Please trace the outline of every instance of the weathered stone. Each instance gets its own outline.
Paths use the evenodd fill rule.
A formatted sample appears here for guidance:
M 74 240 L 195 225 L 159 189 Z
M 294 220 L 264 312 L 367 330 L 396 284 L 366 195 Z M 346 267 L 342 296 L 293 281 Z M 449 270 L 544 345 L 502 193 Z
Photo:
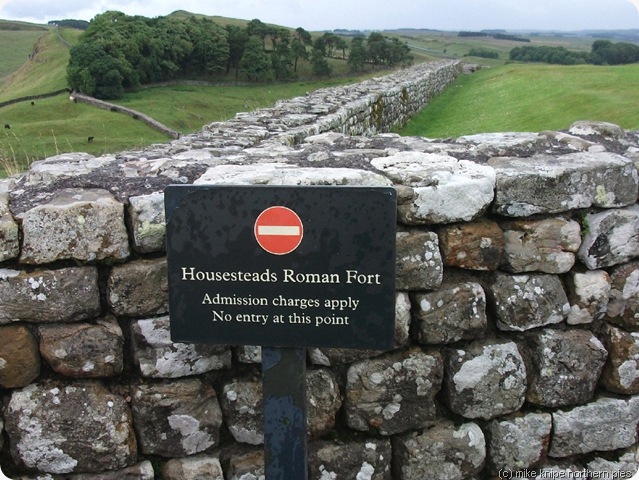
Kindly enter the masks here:
M 605 473 L 610 478 L 634 478 L 639 470 L 639 458 L 636 445 L 628 449 L 622 450 L 619 455 L 614 455 L 613 458 L 607 458 L 597 457 L 587 463 L 586 468 L 592 472 L 596 472 L 600 474 L 600 478 L 605 478 Z
M 223 470 L 217 457 L 202 455 L 197 455 L 178 459 L 171 459 L 162 466 L 162 480 L 224 480 Z
M 610 451 L 629 447 L 637 441 L 637 425 L 639 421 L 639 398 L 633 397 L 622 399 L 607 397 L 601 397 L 595 401 L 572 409 L 568 411 L 558 410 L 552 413 L 553 419 L 553 425 L 552 440 L 549 455 L 553 457 L 565 457 L 597 451 Z
M 634 261 L 627 264 L 615 267 L 610 272 L 612 282 L 609 301 L 607 307 L 605 318 L 608 322 L 612 323 L 630 331 L 639 331 L 639 262 Z
M 135 250 L 142 253 L 161 251 L 165 250 L 165 219 L 164 196 L 162 192 L 152 193 L 153 194 L 130 197 L 128 209 L 132 230 L 133 241 Z
M 594 270 L 583 272 L 574 271 L 567 274 L 565 282 L 568 294 L 568 298 L 570 305 L 570 311 L 567 318 L 568 325 L 584 324 L 588 324 L 603 317 L 607 309 L 611 287 L 611 279 L 608 273 L 602 270 Z
M 190 375 L 195 375 L 229 367 L 231 363 L 231 352 L 230 347 L 204 344 L 173 343 L 170 338 L 169 316 L 138 320 L 133 322 L 131 327 L 132 331 L 134 361 L 138 365 L 143 376 L 157 378 L 175 378 Z
M 529 384 L 526 400 L 534 404 L 552 407 L 563 406 L 587 402 L 592 398 L 608 354 L 602 343 L 591 332 L 584 330 L 574 330 L 562 331 L 551 329 L 531 332 L 527 337 L 531 352 L 531 367 L 529 371 Z
M 251 346 L 247 345 L 245 346 L 241 346 L 235 347 L 235 353 L 238 361 L 242 363 L 261 363 L 262 359 L 262 346 Z
M 504 216 L 521 217 L 537 214 L 557 213 L 575 209 L 588 208 L 592 206 L 606 208 L 622 207 L 636 203 L 639 180 L 638 172 L 632 161 L 614 153 L 591 153 L 581 152 L 556 157 L 548 155 L 536 155 L 530 158 L 498 157 L 490 159 L 489 163 L 496 171 L 496 189 L 495 200 L 492 208 L 494 212 Z
M 602 337 L 603 342 L 608 352 L 608 360 L 604 368 L 601 378 L 601 383 L 607 390 L 618 393 L 625 394 L 635 394 L 639 393 L 639 333 L 629 333 L 608 324 L 604 329 Z
M 413 333 L 417 341 L 423 344 L 442 344 L 451 343 L 461 340 L 472 340 L 483 336 L 487 328 L 486 305 L 486 299 L 482 287 L 476 283 L 467 282 L 459 284 L 442 286 L 436 291 L 429 293 L 413 293 L 413 311 L 416 324 Z
M 443 276 L 443 264 L 439 248 L 438 238 L 436 233 L 412 230 L 398 232 L 396 236 L 396 253 L 397 257 L 396 274 L 396 289 L 401 290 L 430 290 L 438 288 L 441 284 Z
M 486 420 L 516 411 L 523 405 L 526 392 L 526 366 L 516 344 L 510 341 L 488 339 L 473 342 L 465 348 L 445 349 L 445 367 L 446 375 L 443 385 L 446 403 L 453 412 L 470 419 L 481 418 Z
M 256 380 L 240 380 L 225 384 L 220 399 L 220 404 L 223 411 L 226 425 L 237 442 L 253 445 L 259 445 L 264 443 L 263 422 L 263 407 L 262 384 Z
M 383 435 L 390 435 L 431 425 L 437 419 L 434 399 L 440 388 L 443 374 L 443 366 L 439 353 L 427 354 L 418 349 L 411 349 L 404 352 L 397 352 L 354 364 L 348 369 L 345 399 L 345 407 L 346 421 L 351 428 L 362 431 L 374 429 Z
M 153 260 L 140 260 L 120 265 L 114 266 L 108 279 L 107 294 L 108 303 L 114 314 L 121 316 L 140 317 L 166 313 L 168 309 L 168 293 L 167 264 L 165 258 Z
M 50 157 L 43 160 L 36 161 L 31 164 L 26 178 L 27 184 L 31 185 L 38 184 L 52 184 L 57 181 L 65 179 L 71 179 L 77 176 L 100 170 L 109 165 L 116 162 L 115 156 L 111 155 L 102 156 L 97 158 L 90 154 L 82 152 L 70 152 Z
M 495 310 L 497 327 L 501 330 L 510 331 L 523 331 L 538 327 L 562 322 L 571 309 L 561 282 L 558 277 L 551 275 L 532 274 L 526 275 L 510 275 L 498 272 L 486 292 Z
M 40 358 L 37 341 L 30 331 L 23 325 L 0 326 L 0 336 L 3 340 L 0 343 L 0 386 L 4 388 L 18 388 L 26 386 L 38 377 L 40 373 Z
M 18 216 L 21 220 L 24 240 L 20 261 L 27 264 L 41 264 L 66 259 L 73 259 L 83 261 L 110 260 L 120 260 L 129 257 L 128 236 L 124 222 L 124 206 L 114 199 L 110 193 L 104 190 L 67 189 L 59 191 L 49 202 L 35 207 Z
M 337 414 L 341 407 L 342 403 L 342 399 L 337 379 L 331 371 L 326 369 L 316 369 L 308 371 L 306 375 L 307 393 L 307 428 L 308 434 L 312 437 L 321 437 L 330 431 L 335 427 Z
M 440 246 L 445 266 L 456 267 L 472 270 L 495 270 L 499 267 L 504 250 L 504 233 L 496 222 L 489 220 L 483 220 L 472 223 L 449 225 L 441 228 L 438 232 Z
M 84 381 L 68 384 L 53 382 L 33 384 L 12 393 L 5 415 L 5 429 L 9 436 L 12 456 L 16 462 L 37 471 L 58 474 L 74 472 L 97 472 L 120 469 L 135 463 L 137 456 L 136 441 L 129 409 L 123 398 L 109 392 L 101 383 Z
M 20 252 L 19 239 L 19 227 L 10 212 L 8 202 L 8 190 L 14 186 L 13 180 L 0 180 L 0 262 L 10 259 L 18 257 Z
M 410 225 L 451 223 L 474 220 L 485 211 L 493 199 L 495 182 L 495 173 L 492 168 L 465 160 L 459 160 L 447 155 L 413 152 L 400 152 L 388 157 L 373 159 L 371 164 L 390 178 L 397 184 L 406 186 L 412 189 L 412 197 L 409 202 L 398 202 L 398 215 L 401 222 Z
M 142 453 L 149 455 L 158 455 L 166 457 L 179 457 L 196 454 L 219 444 L 220 429 L 223 420 L 222 413 L 215 392 L 211 386 L 197 379 L 183 379 L 151 384 L 132 385 L 132 409 L 139 446 Z
M 490 132 L 471 135 L 466 135 L 456 138 L 454 143 L 465 145 L 467 150 L 470 150 L 474 155 L 487 158 L 504 156 L 513 151 L 523 152 L 544 149 L 548 146 L 546 138 L 534 132 Z
M 502 266 L 505 270 L 515 273 L 530 272 L 534 271 L 555 274 L 566 273 L 572 268 L 575 262 L 575 254 L 581 245 L 581 226 L 576 222 L 558 218 L 536 221 L 517 221 L 505 222 L 500 225 L 504 231 L 505 243 L 505 250 Z
M 21 321 L 49 323 L 60 322 L 71 322 L 89 319 L 98 315 L 100 311 L 100 300 L 98 284 L 98 273 L 96 267 L 72 267 L 56 270 L 42 270 L 29 272 L 13 270 L 0 270 L 0 324 Z
M 253 451 L 232 456 L 230 459 L 228 468 L 226 470 L 226 476 L 227 480 L 265 480 L 265 474 L 264 453 L 263 448 L 259 450 Z
M 147 460 L 142 462 L 120 470 L 97 473 L 85 474 L 68 474 L 64 476 L 64 480 L 152 480 L 156 479 L 152 464 L 150 461 Z M 39 476 L 37 480 L 41 480 Z
M 392 454 L 390 440 L 367 439 L 362 441 L 340 443 L 327 441 L 319 441 L 309 445 L 309 480 L 344 479 L 391 480 L 391 462 Z
M 541 413 L 528 413 L 522 415 L 518 414 L 490 421 L 485 428 L 487 443 L 487 471 L 493 475 L 498 474 L 504 470 L 513 471 L 535 467 L 546 457 L 549 447 L 552 422 L 551 414 Z
M 576 121 L 570 126 L 569 131 L 572 135 L 588 136 L 599 135 L 610 138 L 620 139 L 625 136 L 625 131 L 620 127 L 612 123 L 599 121 Z
M 474 423 L 464 423 L 457 427 L 450 422 L 445 422 L 437 425 L 420 434 L 412 433 L 393 438 L 393 447 L 395 471 L 394 479 L 401 480 L 428 479 L 462 480 L 470 478 L 481 471 L 486 457 L 486 446 L 484 434 L 478 425 Z
M 123 369 L 123 348 L 124 340 L 122 330 L 114 318 L 100 319 L 94 324 L 83 323 L 73 324 L 44 325 L 39 327 L 40 343 L 40 351 L 42 355 L 55 371 L 63 375 L 71 377 L 108 377 L 120 374 Z
M 586 230 L 578 255 L 580 259 L 588 269 L 604 268 L 624 263 L 639 255 L 639 206 L 635 205 L 624 209 L 617 209 L 586 215 L 583 220 Z

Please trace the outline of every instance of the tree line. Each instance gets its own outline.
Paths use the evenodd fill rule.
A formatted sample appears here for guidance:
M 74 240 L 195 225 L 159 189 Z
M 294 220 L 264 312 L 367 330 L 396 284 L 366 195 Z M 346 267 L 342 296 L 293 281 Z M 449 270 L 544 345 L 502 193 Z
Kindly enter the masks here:
M 351 72 L 362 72 L 367 65 L 373 68 L 406 65 L 412 62 L 409 47 L 398 40 L 375 32 L 366 37 L 358 36 L 347 42 L 344 38 L 329 32 L 314 37 L 301 27 L 294 30 L 265 24 L 258 19 L 252 20 L 242 27 L 235 25 L 221 26 L 209 18 L 192 16 L 188 18 L 129 16 L 121 12 L 109 11 L 94 17 L 76 45 L 71 49 L 67 72 L 68 85 L 75 90 L 101 99 L 114 99 L 143 85 L 178 79 L 195 79 L 216 80 L 230 76 L 237 80 L 256 82 L 286 81 L 297 78 L 299 62 L 307 62 L 315 76 L 328 76 L 333 73 L 329 58 L 346 61 Z
M 598 40 L 592 43 L 591 52 L 577 52 L 568 50 L 564 47 L 560 47 L 540 46 L 536 47 L 530 46 L 518 47 L 511 50 L 509 56 L 510 60 L 525 62 L 542 62 L 552 64 L 572 65 L 581 64 L 608 65 L 619 65 L 639 62 L 639 46 L 635 44 L 624 42 L 614 43 L 608 40 Z

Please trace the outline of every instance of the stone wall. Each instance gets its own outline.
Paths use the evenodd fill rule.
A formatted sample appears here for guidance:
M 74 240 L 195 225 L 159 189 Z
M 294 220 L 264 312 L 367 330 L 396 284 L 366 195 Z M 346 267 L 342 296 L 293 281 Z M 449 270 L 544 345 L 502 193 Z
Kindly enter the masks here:
M 0 381 L 2 404 L 0 466 L 13 479 L 238 479 L 261 478 L 263 437 L 259 347 L 174 344 L 169 338 L 162 188 L 169 184 L 392 185 L 398 192 L 396 327 L 396 348 L 388 352 L 317 349 L 308 350 L 309 479 L 457 479 L 506 478 L 514 470 L 572 471 L 621 472 L 625 479 L 637 471 L 637 426 L 639 422 L 639 237 L 638 177 L 639 135 L 605 123 L 579 122 L 566 132 L 484 134 L 440 141 L 381 133 L 411 114 L 461 72 L 458 63 L 444 62 L 414 68 L 354 86 L 326 89 L 206 127 L 202 132 L 150 148 L 97 158 L 77 152 L 34 163 L 27 174 L 0 182 Z

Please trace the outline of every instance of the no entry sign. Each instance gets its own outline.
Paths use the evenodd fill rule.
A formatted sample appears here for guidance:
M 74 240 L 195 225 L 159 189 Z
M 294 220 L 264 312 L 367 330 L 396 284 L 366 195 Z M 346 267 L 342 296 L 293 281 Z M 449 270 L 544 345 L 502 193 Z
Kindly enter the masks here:
M 389 187 L 340 187 L 196 186 L 168 186 L 165 191 L 167 252 L 171 337 L 173 341 L 275 347 L 312 347 L 390 349 L 394 343 L 396 198 L 394 189 Z
M 266 251 L 275 255 L 283 255 L 288 254 L 295 250 L 301 242 L 303 237 L 303 225 L 301 220 L 297 214 L 292 210 L 283 206 L 274 206 L 266 209 L 256 219 L 254 230 L 255 237 L 259 245 Z

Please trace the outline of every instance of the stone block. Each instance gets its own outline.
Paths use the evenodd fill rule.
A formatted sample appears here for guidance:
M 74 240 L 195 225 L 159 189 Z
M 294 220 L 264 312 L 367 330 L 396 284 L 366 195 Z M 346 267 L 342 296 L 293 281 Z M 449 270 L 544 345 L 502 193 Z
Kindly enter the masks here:
M 359 441 L 340 442 L 322 441 L 315 442 L 309 445 L 309 480 L 345 479 L 391 480 L 391 465 L 392 453 L 390 439 L 374 439 L 370 438 Z
M 438 230 L 438 234 L 443 260 L 445 266 L 474 270 L 495 270 L 499 267 L 505 247 L 504 234 L 496 222 L 484 219 L 484 220 L 463 224 L 447 225 Z
M 436 410 L 434 399 L 440 388 L 443 374 L 443 366 L 439 353 L 428 354 L 414 348 L 407 351 L 394 353 L 353 364 L 347 371 L 345 402 L 346 421 L 350 428 L 362 431 L 373 429 L 383 435 L 390 435 L 424 427 L 433 424 L 436 419 Z
M 553 329 L 543 329 L 538 331 L 531 332 L 526 336 L 531 354 L 531 360 L 529 372 L 529 383 L 526 400 L 534 404 L 553 407 L 584 403 L 592 399 L 597 384 L 608 354 L 603 344 L 589 330 L 576 330 L 561 331 Z
M 491 167 L 466 160 L 458 160 L 451 156 L 431 153 L 413 152 L 400 152 L 390 156 L 373 159 L 371 164 L 398 185 L 402 185 L 412 190 L 410 197 L 398 203 L 398 217 L 401 222 L 407 225 L 442 224 L 471 221 L 477 218 L 488 208 L 494 197 L 495 173 Z
M 124 340 L 122 330 L 114 318 L 100 319 L 94 324 L 84 323 L 45 325 L 39 326 L 40 344 L 40 351 L 43 357 L 56 372 L 69 377 L 84 377 L 91 378 L 116 376 L 123 371 L 123 348 Z
M 0 270 L 0 325 L 17 321 L 23 321 L 40 323 L 73 322 L 92 318 L 100 314 L 100 296 L 98 284 L 98 273 L 96 267 L 72 267 L 55 270 L 38 270 L 29 272 L 14 270 Z
M 161 470 L 162 480 L 198 480 L 202 479 L 213 480 L 224 480 L 223 472 L 220 461 L 217 457 L 205 455 L 196 455 L 185 458 L 172 459 L 163 464 Z
M 146 460 L 136 464 L 119 470 L 105 471 L 98 474 L 93 473 L 89 474 L 76 474 L 66 475 L 62 478 L 66 480 L 154 480 L 156 477 L 151 461 Z M 52 478 L 44 478 L 38 477 L 38 480 L 55 480 Z
M 514 412 L 523 405 L 526 392 L 526 366 L 516 344 L 511 341 L 488 339 L 473 342 L 464 348 L 446 348 L 444 355 L 446 376 L 443 384 L 444 400 L 451 411 L 469 419 L 489 419 Z
M 265 480 L 265 473 L 264 452 L 262 448 L 258 450 L 232 455 L 229 461 L 228 469 L 226 467 L 226 480 Z
M 443 277 L 443 262 L 440 254 L 438 237 L 434 232 L 412 230 L 398 232 L 396 236 L 396 253 L 397 257 L 396 274 L 396 290 L 432 290 L 437 288 L 441 285 Z
M 557 276 L 540 274 L 527 274 L 511 275 L 501 272 L 497 272 L 493 280 L 487 287 L 486 291 L 489 302 L 494 309 L 497 327 L 501 330 L 508 331 L 523 331 L 542 326 L 561 323 L 570 311 L 570 306 L 561 281 Z
M 307 391 L 307 433 L 313 438 L 321 437 L 331 431 L 335 426 L 337 422 L 337 415 L 342 405 L 342 398 L 337 378 L 334 373 L 327 369 L 314 369 L 307 371 L 306 377 Z
M 566 410 L 558 410 L 553 412 L 553 427 L 551 444 L 549 456 L 561 458 L 597 451 L 611 451 L 632 446 L 637 440 L 637 425 L 639 421 L 639 397 L 632 397 L 622 399 L 603 396 L 592 402 Z
M 484 435 L 480 427 L 474 423 L 464 423 L 458 426 L 445 421 L 421 433 L 411 433 L 393 438 L 394 465 L 396 465 L 394 478 L 398 480 L 431 479 L 462 480 L 472 478 L 480 472 L 484 465 L 486 457 L 486 444 Z
M 513 273 L 536 272 L 555 274 L 566 273 L 572 268 L 576 260 L 576 255 L 581 243 L 581 228 L 579 223 L 561 218 L 552 218 L 535 221 L 518 221 L 504 222 L 500 225 L 504 231 L 505 245 L 502 267 L 506 270 Z
M 114 266 L 109 276 L 107 286 L 107 301 L 112 312 L 119 316 L 142 317 L 166 313 L 168 309 L 168 291 L 167 264 L 165 258 L 150 260 L 140 260 Z
M 182 379 L 153 384 L 132 385 L 132 410 L 140 451 L 147 455 L 158 455 L 166 457 L 181 457 L 198 453 L 219 444 L 220 427 L 223 421 L 222 413 L 215 392 L 211 386 L 197 379 Z
M 549 447 L 552 424 L 552 418 L 550 414 L 544 413 L 527 413 L 523 414 L 515 414 L 490 421 L 485 428 L 487 443 L 487 470 L 490 474 L 497 475 L 504 470 L 515 472 L 514 471 L 533 468 L 541 463 L 546 457 Z
M 162 192 L 158 192 L 147 195 L 134 196 L 129 198 L 128 212 L 132 228 L 133 244 L 133 248 L 140 253 L 145 253 L 161 251 L 165 251 L 165 219 L 164 196 Z
M 591 207 L 612 208 L 628 206 L 636 202 L 639 183 L 639 177 L 632 161 L 620 155 L 608 152 L 591 153 L 587 152 L 579 152 L 555 157 L 550 155 L 537 155 L 528 158 L 506 157 L 496 157 L 489 160 L 488 164 L 496 169 L 496 189 L 495 200 L 492 207 L 494 213 L 511 217 L 524 217 L 537 214 L 550 214 Z
M 107 470 L 118 470 L 134 464 L 137 460 L 136 440 L 130 410 L 123 397 L 110 393 L 100 382 L 84 381 L 64 384 L 59 382 L 51 381 L 31 385 L 12 392 L 5 415 L 5 428 L 10 440 L 11 454 L 15 462 L 37 471 L 54 474 L 64 474 L 74 472 L 101 472 Z
M 129 244 L 127 231 L 124 222 L 124 206 L 114 198 L 108 191 L 96 189 L 68 189 L 59 191 L 49 202 L 36 206 L 18 216 L 22 222 L 23 244 L 20 261 L 26 264 L 43 264 L 66 259 L 85 261 L 114 260 L 122 260 L 129 256 Z
M 484 336 L 487 326 L 485 293 L 479 284 L 470 282 L 453 285 L 444 285 L 434 292 L 424 293 L 414 293 L 412 297 L 414 306 L 413 313 L 415 321 L 414 336 L 419 343 L 431 345 L 452 343 L 461 340 L 472 340 Z
M 593 270 L 584 272 L 575 271 L 569 272 L 565 279 L 566 288 L 570 305 L 570 311 L 567 318 L 568 325 L 587 324 L 600 319 L 605 315 L 609 301 L 609 296 L 611 289 L 611 279 L 608 273 L 602 270 Z
M 636 205 L 622 209 L 615 209 L 586 215 L 583 220 L 586 231 L 583 241 L 578 253 L 579 258 L 587 268 L 592 270 L 617 265 L 628 261 L 639 255 L 639 206 Z
M 0 327 L 0 336 L 3 340 L 0 344 L 0 386 L 4 388 L 18 388 L 27 386 L 39 376 L 41 366 L 37 340 L 31 332 L 24 325 L 10 325 Z
M 249 380 L 238 380 L 224 385 L 220 400 L 220 404 L 224 414 L 225 423 L 236 442 L 252 445 L 260 445 L 264 443 L 263 391 L 261 382 L 254 379 Z
M 610 325 L 605 325 L 602 335 L 602 339 L 609 355 L 601 377 L 601 384 L 609 391 L 628 395 L 639 393 L 639 333 L 635 332 L 629 333 Z
M 3 215 L 0 212 L 0 262 L 19 257 L 20 252 L 19 239 L 19 227 L 11 215 L 7 213 Z
M 609 299 L 605 316 L 605 320 L 629 331 L 639 331 L 639 262 L 633 261 L 626 264 L 617 266 L 610 270 L 611 282 L 611 289 Z
M 229 346 L 222 346 L 203 344 L 195 344 L 175 343 L 171 341 L 169 316 L 139 320 L 132 322 L 131 327 L 134 360 L 140 369 L 142 376 L 154 378 L 175 378 L 200 374 L 229 367 L 231 363 L 231 352 Z

